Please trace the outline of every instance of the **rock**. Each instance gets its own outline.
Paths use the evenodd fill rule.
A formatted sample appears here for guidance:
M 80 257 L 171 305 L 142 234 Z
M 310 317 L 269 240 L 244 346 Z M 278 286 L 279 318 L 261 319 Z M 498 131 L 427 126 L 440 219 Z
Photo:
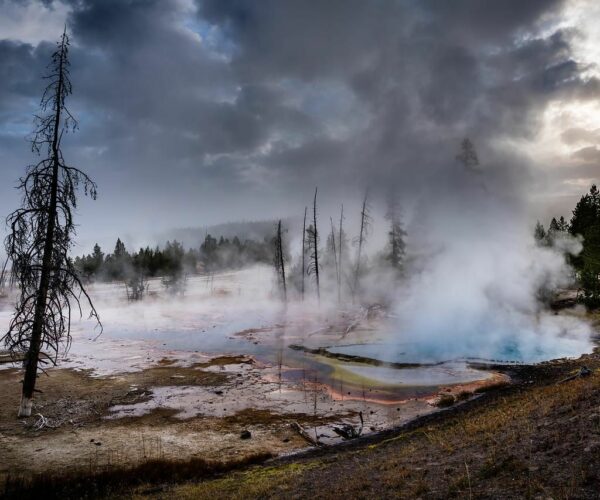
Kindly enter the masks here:
M 240 434 L 240 438 L 244 440 L 250 439 L 252 436 L 251 437 L 251 432 L 247 430 L 243 430 Z
M 593 413 L 588 416 L 589 421 L 594 425 L 600 425 L 600 413 Z

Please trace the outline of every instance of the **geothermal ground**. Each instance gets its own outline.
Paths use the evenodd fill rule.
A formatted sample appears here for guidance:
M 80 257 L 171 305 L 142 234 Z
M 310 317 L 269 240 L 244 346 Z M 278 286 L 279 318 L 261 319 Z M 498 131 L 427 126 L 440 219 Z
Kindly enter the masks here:
M 105 328 L 100 336 L 86 320 L 74 325 L 72 349 L 39 381 L 32 418 L 16 419 L 22 372 L 5 358 L 0 366 L 0 478 L 11 483 L 68 474 L 81 475 L 141 467 L 148 463 L 199 460 L 224 468 L 348 442 L 358 434 L 367 439 L 439 411 L 443 407 L 463 405 L 509 384 L 509 373 L 520 373 L 525 367 L 509 363 L 500 366 L 456 360 L 443 360 L 409 355 L 398 338 L 389 336 L 389 313 L 382 305 L 344 310 L 335 305 L 290 303 L 287 307 L 269 297 L 271 269 L 263 268 L 189 280 L 185 297 L 165 297 L 159 281 L 152 282 L 146 300 L 127 304 L 123 285 L 95 285 L 91 290 Z M 3 303 L 1 318 L 4 327 L 10 319 L 10 301 Z

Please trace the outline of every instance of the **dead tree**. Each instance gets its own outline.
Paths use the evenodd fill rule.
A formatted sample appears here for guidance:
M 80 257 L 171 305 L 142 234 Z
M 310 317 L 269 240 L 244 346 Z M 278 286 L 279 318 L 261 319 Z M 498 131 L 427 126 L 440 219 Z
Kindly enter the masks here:
M 388 233 L 388 251 L 386 258 L 398 277 L 401 270 L 405 252 L 405 239 L 406 233 L 403 228 L 402 225 L 400 210 L 397 202 L 395 198 L 391 198 L 389 202 L 388 210 L 385 217 L 389 221 L 390 225 Z
M 318 251 L 319 239 L 317 224 L 317 189 L 316 187 L 313 203 L 313 224 L 311 224 L 307 230 L 307 242 L 311 253 L 310 256 L 311 261 L 310 262 L 307 269 L 307 274 L 314 275 L 318 300 L 320 303 L 320 292 L 319 269 Z
M 336 235 L 332 217 L 330 217 L 331 231 L 329 239 L 329 244 L 331 252 L 333 256 L 335 268 L 336 276 L 336 283 L 339 284 L 340 280 L 338 260 L 337 250 L 336 243 Z M 339 289 L 338 292 L 339 294 Z
M 283 296 L 284 302 L 287 302 L 287 291 L 285 271 L 285 265 L 282 234 L 281 221 L 279 219 L 276 236 L 274 242 L 274 265 L 276 272 L 278 282 Z
M 304 301 L 305 287 L 305 279 L 306 267 L 305 263 L 306 247 L 305 249 L 306 243 L 306 227 L 307 207 L 305 207 L 303 227 L 302 246 L 302 257 L 301 255 L 302 267 L 301 273 L 302 277 L 301 286 L 301 291 L 302 301 Z
M 8 259 L 6 259 L 3 265 L 2 270 L 0 274 L 0 297 L 5 297 L 8 295 L 6 291 L 7 275 L 6 268 L 7 270 Z
M 359 292 L 360 278 L 363 247 L 366 242 L 366 239 L 369 233 L 372 221 L 372 218 L 370 214 L 370 208 L 368 202 L 368 191 L 366 191 L 363 201 L 361 213 L 361 220 L 359 236 L 356 240 L 357 246 L 357 256 L 354 274 L 354 280 L 352 290 L 354 299 Z
M 342 256 L 343 248 L 345 244 L 345 234 L 343 231 L 343 222 L 344 218 L 343 209 L 343 203 L 341 209 L 339 229 L 338 246 L 338 253 L 339 253 L 337 261 L 338 265 L 338 280 L 337 284 L 338 298 L 338 302 L 341 302 L 341 284 L 343 275 Z
M 80 299 L 84 296 L 91 309 L 90 317 L 94 317 L 101 326 L 97 313 L 77 274 L 72 261 L 68 256 L 75 234 L 73 211 L 76 207 L 78 187 L 82 185 L 85 193 L 96 199 L 96 185 L 84 172 L 65 163 L 61 148 L 61 141 L 65 132 L 76 129 L 76 122 L 64 103 L 72 91 L 69 75 L 69 39 L 65 30 L 52 57 L 49 66 L 48 82 L 41 100 L 41 114 L 36 116 L 32 142 L 32 152 L 46 155 L 41 161 L 28 167 L 18 186 L 23 194 L 22 206 L 7 217 L 9 232 L 5 243 L 7 255 L 11 262 L 13 278 L 20 290 L 15 312 L 3 341 L 14 357 L 24 356 L 25 372 L 19 416 L 30 416 L 39 363 L 48 359 L 55 365 L 61 345 L 68 349 L 71 339 L 70 332 L 72 308 L 81 311 Z M 40 359 L 41 349 L 45 349 L 44 359 Z

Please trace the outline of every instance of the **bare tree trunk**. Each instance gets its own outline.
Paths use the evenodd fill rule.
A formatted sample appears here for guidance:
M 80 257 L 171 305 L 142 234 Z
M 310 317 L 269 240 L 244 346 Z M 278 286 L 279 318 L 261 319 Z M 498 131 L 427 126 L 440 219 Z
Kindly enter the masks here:
M 314 229 L 313 233 L 314 255 L 314 267 L 316 283 L 317 291 L 317 297 L 320 304 L 320 290 L 319 273 L 318 250 L 318 240 L 317 217 L 317 188 L 315 188 L 315 192 L 313 204 L 313 215 Z
M 307 207 L 305 207 L 303 227 L 302 240 L 302 272 L 301 291 L 302 301 L 304 301 L 305 287 L 305 277 L 306 271 L 305 258 L 306 248 L 305 250 L 306 234 L 306 227 Z
M 354 276 L 353 295 L 353 300 L 358 293 L 360 274 L 360 270 L 362 255 L 362 250 L 368 229 L 369 222 L 370 218 L 367 207 L 368 193 L 367 191 L 363 200 L 361 215 L 361 223 L 358 241 L 358 245 L 357 258 Z
M 287 292 L 285 272 L 284 258 L 283 251 L 282 238 L 281 223 L 280 219 L 278 223 L 277 238 L 277 263 L 279 278 L 281 282 L 282 286 L 284 301 L 287 302 Z
M 0 275 L 0 295 L 3 295 L 7 292 L 5 292 L 7 280 L 6 275 L 7 277 L 6 271 L 9 259 L 7 258 L 4 263 Z M 8 280 L 9 284 L 11 280 Z
M 343 234 L 343 228 L 342 230 L 343 222 L 343 203 L 341 209 L 340 221 L 339 232 L 338 245 L 339 249 L 338 266 L 339 270 L 337 287 L 338 285 L 338 302 L 341 303 L 341 283 L 343 274 L 342 259 Z
M 56 89 L 56 99 L 57 105 L 55 110 L 54 130 L 52 142 L 52 178 L 50 202 L 48 214 L 48 223 L 45 238 L 42 266 L 29 347 L 25 360 L 25 373 L 22 390 L 22 396 L 18 417 L 27 417 L 31 415 L 32 405 L 37 375 L 39 356 L 43 332 L 44 316 L 46 308 L 49 282 L 52 269 L 52 257 L 55 226 L 57 214 L 57 198 L 59 163 L 59 153 L 58 146 L 61 114 L 60 97 L 63 91 L 64 75 L 65 35 L 63 35 L 58 75 L 58 83 Z
M 339 286 L 339 270 L 337 254 L 335 229 L 333 223 L 332 217 L 330 217 L 331 229 L 331 238 L 332 248 L 334 259 L 335 268 L 336 274 L 336 281 Z M 338 298 L 339 296 L 339 289 L 338 291 Z

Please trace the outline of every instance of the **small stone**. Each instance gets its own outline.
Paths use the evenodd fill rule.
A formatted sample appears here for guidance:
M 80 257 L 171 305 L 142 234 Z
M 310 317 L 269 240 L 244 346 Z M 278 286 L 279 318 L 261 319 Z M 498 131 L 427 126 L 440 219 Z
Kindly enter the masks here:
M 251 432 L 247 430 L 243 430 L 240 435 L 240 438 L 244 440 L 250 439 L 252 436 L 251 437 Z

